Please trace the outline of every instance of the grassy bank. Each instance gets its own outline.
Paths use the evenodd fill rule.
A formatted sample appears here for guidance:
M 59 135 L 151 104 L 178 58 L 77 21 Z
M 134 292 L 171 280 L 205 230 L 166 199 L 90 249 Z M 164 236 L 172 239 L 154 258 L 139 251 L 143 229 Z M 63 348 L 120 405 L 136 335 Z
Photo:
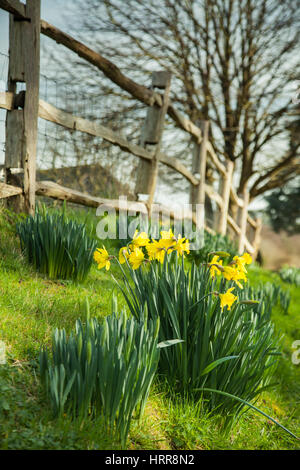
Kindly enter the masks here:
M 106 438 L 101 421 L 93 422 L 88 419 L 73 422 L 66 416 L 59 420 L 53 420 L 48 402 L 40 387 L 37 358 L 41 344 L 50 344 L 52 330 L 57 327 L 65 328 L 67 332 L 72 329 L 77 318 L 85 319 L 85 298 L 89 299 L 91 315 L 100 318 L 110 313 L 113 292 L 117 295 L 120 305 L 124 304 L 122 296 L 116 286 L 111 274 L 118 279 L 120 275 L 116 265 L 108 272 L 98 269 L 94 264 L 87 279 L 82 285 L 66 281 L 52 281 L 32 270 L 20 253 L 19 242 L 15 232 L 16 216 L 1 209 L 0 216 L 0 338 L 6 345 L 6 364 L 0 365 L 0 449 L 116 449 L 120 445 Z M 270 421 L 250 410 L 228 430 L 224 430 L 219 416 L 209 414 L 202 403 L 196 404 L 187 399 L 171 397 L 168 387 L 156 381 L 152 386 L 144 417 L 140 423 L 133 419 L 127 448 L 135 449 L 295 449 L 300 447 L 298 442 Z M 299 313 L 300 289 L 282 282 L 278 275 L 254 266 L 250 271 L 249 276 L 252 285 L 262 282 L 275 282 L 291 292 L 291 303 L 287 316 L 279 305 L 274 308 L 272 314 L 276 329 L 283 334 L 283 352 L 275 379 L 277 385 L 272 391 L 263 393 L 256 405 L 296 434 L 300 434 L 299 398 L 300 394 L 300 366 L 293 364 L 291 359 L 293 341 L 300 339 L 300 320 Z M 85 212 L 79 212 L 73 216 L 81 221 L 85 219 Z M 87 222 L 95 225 L 96 220 L 92 215 Z

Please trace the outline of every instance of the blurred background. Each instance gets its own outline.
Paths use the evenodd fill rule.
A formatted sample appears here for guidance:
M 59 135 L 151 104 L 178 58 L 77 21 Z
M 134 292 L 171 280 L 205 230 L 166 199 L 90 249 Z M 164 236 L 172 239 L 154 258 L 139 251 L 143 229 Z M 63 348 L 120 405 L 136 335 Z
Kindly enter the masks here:
M 221 161 L 234 161 L 234 185 L 239 195 L 247 185 L 250 192 L 250 215 L 263 217 L 261 259 L 266 268 L 277 269 L 285 264 L 300 267 L 300 188 L 299 165 L 300 129 L 300 63 L 299 56 L 300 0 L 229 0 L 181 1 L 169 0 L 150 0 L 143 2 L 136 0 L 105 0 L 101 2 L 94 0 L 42 0 L 41 17 L 82 42 L 117 65 L 124 74 L 148 88 L 151 84 L 151 73 L 155 70 L 169 70 L 172 74 L 171 102 L 194 122 L 205 119 L 210 121 L 210 138 Z M 109 127 L 134 143 L 138 143 L 147 108 L 108 80 L 99 70 L 53 40 L 41 35 L 41 57 L 40 98 L 61 109 Z M 70 131 L 53 123 L 39 119 L 38 134 L 37 179 L 52 180 L 62 185 L 98 196 L 116 198 L 121 194 L 133 199 L 140 160 L 102 140 L 76 131 Z M 189 201 L 190 185 L 181 175 L 161 164 L 154 201 L 169 205 L 173 202 L 184 204 Z M 173 122 L 167 117 L 163 135 L 162 149 L 167 155 L 179 158 L 191 169 L 193 143 L 190 136 L 174 126 Z M 8 69 L 8 14 L 0 9 L 0 91 L 5 91 Z M 4 164 L 6 111 L 0 109 L 0 165 Z M 206 178 L 213 187 L 218 188 L 218 175 L 208 164 Z M 206 200 L 206 216 L 212 220 L 216 208 L 213 202 Z

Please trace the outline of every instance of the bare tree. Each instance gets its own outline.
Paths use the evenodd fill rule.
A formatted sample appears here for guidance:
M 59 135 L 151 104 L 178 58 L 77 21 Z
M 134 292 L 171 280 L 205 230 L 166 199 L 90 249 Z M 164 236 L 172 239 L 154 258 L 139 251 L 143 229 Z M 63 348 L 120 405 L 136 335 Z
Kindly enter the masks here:
M 146 84 L 146 78 L 155 68 L 169 69 L 173 73 L 171 99 L 174 104 L 192 120 L 207 119 L 211 121 L 211 139 L 215 150 L 224 160 L 229 159 L 235 162 L 235 173 L 239 175 L 237 186 L 240 193 L 247 184 L 252 198 L 287 182 L 299 171 L 299 142 L 290 131 L 292 99 L 300 72 L 299 40 L 300 22 L 300 0 L 125 0 L 84 0 L 73 0 L 73 15 L 68 15 L 70 29 L 75 35 L 115 63 L 126 73 L 139 82 Z M 99 94 L 99 99 L 109 118 L 128 133 L 129 138 L 138 138 L 143 114 L 140 107 L 133 120 L 129 121 L 127 111 L 133 111 L 133 102 L 127 94 L 102 78 L 95 80 L 95 68 L 76 59 L 66 68 L 69 75 L 82 81 Z M 190 152 L 188 137 L 182 134 L 180 147 L 167 137 L 175 132 L 172 123 L 167 121 L 165 145 L 172 149 L 172 154 L 186 153 L 188 160 Z M 61 55 L 55 55 L 64 71 L 65 58 Z

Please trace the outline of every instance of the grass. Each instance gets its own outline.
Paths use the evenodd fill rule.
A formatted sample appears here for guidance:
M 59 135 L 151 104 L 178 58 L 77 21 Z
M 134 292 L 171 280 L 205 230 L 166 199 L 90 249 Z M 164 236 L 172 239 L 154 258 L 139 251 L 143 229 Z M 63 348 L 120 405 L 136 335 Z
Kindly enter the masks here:
M 89 419 L 72 422 L 66 415 L 58 420 L 53 419 L 50 409 L 39 383 L 37 358 L 41 344 L 50 344 L 52 330 L 57 327 L 71 331 L 77 318 L 85 319 L 85 300 L 88 295 L 92 316 L 103 317 L 111 312 L 112 291 L 116 293 L 120 305 L 124 305 L 121 293 L 117 289 L 111 275 L 120 278 L 118 268 L 112 264 L 112 271 L 98 270 L 94 264 L 87 279 L 82 285 L 64 281 L 50 281 L 45 276 L 35 273 L 20 253 L 18 237 L 14 234 L 17 216 L 0 209 L 0 340 L 5 341 L 7 363 L 0 366 L 0 449 L 119 449 L 119 442 L 113 442 L 104 435 L 102 421 L 93 422 Z M 187 398 L 174 397 L 166 385 L 156 380 L 152 387 L 144 416 L 141 423 L 134 419 L 131 426 L 127 449 L 185 449 L 189 450 L 214 449 L 300 449 L 299 443 L 271 422 L 250 410 L 227 430 L 222 427 L 222 417 L 208 414 L 202 402 L 196 404 Z M 275 389 L 262 395 L 256 405 L 296 434 L 300 434 L 299 398 L 300 394 L 300 365 L 293 364 L 291 360 L 293 341 L 300 339 L 300 322 L 299 315 L 300 289 L 293 285 L 284 283 L 277 274 L 254 266 L 248 273 L 252 284 L 269 281 L 278 283 L 291 292 L 292 300 L 288 314 L 284 315 L 279 306 L 275 307 L 272 314 L 277 330 L 283 333 L 283 353 L 275 379 L 278 383 Z M 86 210 L 71 214 L 80 222 L 86 219 Z M 91 212 L 86 223 L 96 226 L 97 220 Z M 113 248 L 106 243 L 111 252 Z

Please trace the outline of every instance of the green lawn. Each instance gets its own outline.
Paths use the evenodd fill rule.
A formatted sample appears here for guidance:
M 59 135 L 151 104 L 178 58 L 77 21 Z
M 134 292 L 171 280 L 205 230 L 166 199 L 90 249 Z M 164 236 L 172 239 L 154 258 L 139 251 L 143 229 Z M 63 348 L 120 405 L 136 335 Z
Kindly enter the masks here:
M 51 280 L 34 272 L 21 255 L 15 229 L 16 217 L 0 209 L 0 338 L 6 345 L 7 364 L 0 365 L 0 449 L 117 449 L 119 444 L 106 438 L 102 423 L 89 420 L 72 422 L 66 415 L 60 420 L 53 419 L 49 405 L 40 387 L 37 360 L 41 344 L 50 344 L 52 330 L 57 327 L 71 331 L 77 318 L 85 319 L 85 300 L 88 296 L 92 316 L 100 317 L 110 313 L 113 292 L 117 295 L 120 305 L 125 304 L 112 276 L 121 278 L 116 265 L 108 273 L 93 266 L 86 281 L 82 284 Z M 156 382 L 152 387 L 145 414 L 140 424 L 133 419 L 128 444 L 128 449 L 300 449 L 298 442 L 270 421 L 250 410 L 229 430 L 223 431 L 221 417 L 209 415 L 202 403 L 196 404 L 190 401 L 172 397 L 164 384 Z M 283 334 L 283 352 L 275 379 L 277 386 L 270 392 L 265 392 L 256 405 L 296 434 L 300 436 L 300 414 L 299 410 L 300 388 L 300 365 L 292 364 L 292 342 L 300 338 L 300 318 L 299 313 L 300 289 L 282 282 L 278 275 L 254 266 L 249 274 L 251 284 L 268 281 L 278 283 L 291 292 L 292 301 L 287 316 L 282 311 L 280 306 L 275 307 L 272 314 L 277 330 Z M 86 212 L 82 211 L 76 214 L 76 218 L 83 220 Z M 96 219 L 91 215 L 88 223 L 96 225 Z

